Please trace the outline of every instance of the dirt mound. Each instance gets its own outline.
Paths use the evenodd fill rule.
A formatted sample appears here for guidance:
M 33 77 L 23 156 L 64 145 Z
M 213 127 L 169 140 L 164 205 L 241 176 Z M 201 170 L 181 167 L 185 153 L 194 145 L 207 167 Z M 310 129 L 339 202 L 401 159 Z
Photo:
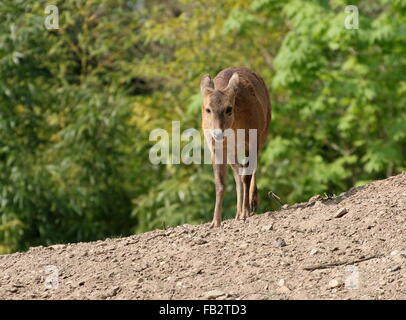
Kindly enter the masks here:
M 209 229 L 209 224 L 195 226 L 184 225 L 164 230 L 158 230 L 125 238 L 93 242 L 32 248 L 27 252 L 0 256 L 0 299 L 230 299 L 406 299 L 406 173 L 395 176 L 357 188 L 334 198 L 313 197 L 309 202 L 287 207 L 279 211 L 256 215 L 244 221 L 225 220 L 221 229 Z

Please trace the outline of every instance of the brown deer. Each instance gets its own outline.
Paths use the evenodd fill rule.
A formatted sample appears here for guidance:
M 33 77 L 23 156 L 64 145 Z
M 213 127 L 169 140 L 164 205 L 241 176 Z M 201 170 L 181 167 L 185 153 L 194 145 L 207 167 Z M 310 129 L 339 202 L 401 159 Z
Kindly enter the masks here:
M 265 144 L 271 119 L 271 106 L 269 94 L 263 79 L 258 75 L 246 67 L 232 67 L 223 70 L 212 80 L 209 75 L 204 75 L 201 80 L 201 92 L 203 97 L 202 114 L 202 126 L 207 144 L 210 150 L 215 180 L 216 196 L 214 214 L 211 227 L 219 227 L 221 223 L 221 214 L 227 174 L 227 164 L 231 165 L 236 186 L 237 202 L 236 219 L 245 219 L 257 209 L 259 200 L 256 182 L 256 169 L 249 173 L 241 174 L 241 169 L 250 164 L 238 161 L 237 148 L 236 144 L 231 144 L 230 136 L 238 141 L 238 131 L 244 131 L 244 144 L 242 148 L 245 157 L 252 151 L 258 154 Z M 256 141 L 249 134 L 249 129 L 256 129 L 254 137 Z M 217 151 L 219 151 L 221 162 L 216 157 Z

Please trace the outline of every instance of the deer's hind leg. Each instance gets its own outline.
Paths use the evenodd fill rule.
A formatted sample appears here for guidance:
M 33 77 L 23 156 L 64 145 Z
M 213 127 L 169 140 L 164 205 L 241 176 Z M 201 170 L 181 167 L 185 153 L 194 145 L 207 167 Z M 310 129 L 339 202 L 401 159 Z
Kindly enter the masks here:
M 254 172 L 251 179 L 249 193 L 249 214 L 250 216 L 253 215 L 256 211 L 258 207 L 259 203 L 259 199 L 257 186 L 256 181 L 256 173 L 254 170 Z
M 248 217 L 249 217 L 250 210 L 250 206 L 249 197 L 250 187 L 252 175 L 243 175 L 241 176 L 243 187 L 243 198 L 242 213 L 242 217 L 244 220 Z

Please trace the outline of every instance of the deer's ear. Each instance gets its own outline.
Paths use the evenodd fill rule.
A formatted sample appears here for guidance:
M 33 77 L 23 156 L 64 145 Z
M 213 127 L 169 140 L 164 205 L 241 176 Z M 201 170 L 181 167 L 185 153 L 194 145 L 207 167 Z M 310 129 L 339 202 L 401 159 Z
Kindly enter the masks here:
M 230 79 L 227 86 L 226 91 L 231 91 L 235 93 L 237 92 L 239 81 L 239 77 L 237 73 L 235 72 Z
M 200 87 L 202 95 L 204 96 L 208 93 L 213 91 L 214 89 L 214 84 L 210 76 L 208 75 L 204 75 L 201 79 Z

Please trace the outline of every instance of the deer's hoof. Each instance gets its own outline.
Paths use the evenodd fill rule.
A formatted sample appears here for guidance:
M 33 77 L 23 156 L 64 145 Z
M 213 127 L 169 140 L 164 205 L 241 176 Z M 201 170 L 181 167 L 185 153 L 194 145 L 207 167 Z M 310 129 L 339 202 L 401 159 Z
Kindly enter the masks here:
M 242 216 L 242 220 L 246 221 L 245 220 L 249 217 L 249 212 L 247 211 L 243 213 Z
M 214 219 L 210 225 L 210 228 L 216 228 L 221 226 L 221 221 L 216 221 Z

